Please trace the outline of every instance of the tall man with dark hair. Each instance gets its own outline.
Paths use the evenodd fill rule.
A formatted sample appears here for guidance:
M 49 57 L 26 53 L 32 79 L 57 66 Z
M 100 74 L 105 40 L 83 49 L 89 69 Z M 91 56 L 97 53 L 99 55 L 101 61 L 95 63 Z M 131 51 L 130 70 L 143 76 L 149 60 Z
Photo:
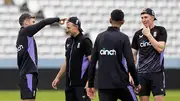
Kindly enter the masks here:
M 141 101 L 149 101 L 150 92 L 152 91 L 154 97 L 154 101 L 164 101 L 165 89 L 164 61 L 164 51 L 167 38 L 167 33 L 165 28 L 161 26 L 157 26 L 153 23 L 156 19 L 155 14 L 153 10 L 149 8 L 145 8 L 141 13 L 141 20 L 144 26 L 144 27 L 136 32 L 133 38 L 132 45 L 132 49 L 134 57 L 135 63 L 137 60 L 137 69 L 139 76 L 139 80 L 142 87 L 141 91 L 139 92 L 140 98 Z M 138 62 L 137 59 L 137 55 L 139 55 L 138 58 Z
M 66 57 L 64 62 L 59 72 L 56 77 L 52 83 L 52 87 L 56 89 L 57 84 L 60 82 L 60 79 L 65 72 L 66 75 L 66 86 L 65 91 L 66 101 L 90 101 L 89 97 L 87 95 L 85 88 L 87 82 L 88 68 L 89 63 L 91 56 L 92 47 L 92 43 L 91 40 L 82 33 L 83 31 L 81 28 L 81 24 L 80 20 L 76 17 L 70 17 L 67 22 L 67 27 L 66 31 L 70 34 L 70 37 L 66 39 L 65 47 L 66 51 L 65 55 Z
M 19 23 L 21 26 L 18 36 L 16 44 L 17 50 L 17 62 L 19 70 L 20 81 L 19 84 L 20 88 L 21 96 L 22 101 L 35 101 L 37 85 L 38 83 L 38 62 L 37 49 L 35 40 L 33 36 L 40 30 L 47 25 L 49 25 L 55 22 L 64 23 L 65 19 L 60 20 L 60 18 L 51 18 L 45 19 L 35 24 L 35 16 L 33 16 L 27 13 L 23 13 L 19 18 Z
M 98 62 L 98 85 L 99 101 L 117 101 L 118 98 L 122 101 L 137 101 L 137 99 L 132 86 L 131 85 L 129 81 L 129 77 L 128 72 L 130 72 L 134 80 L 135 88 L 137 91 L 141 88 L 140 87 L 137 77 L 137 73 L 136 71 L 132 53 L 130 43 L 128 36 L 121 32 L 120 33 L 120 28 L 124 22 L 124 13 L 120 10 L 116 9 L 111 12 L 111 15 L 110 22 L 112 26 L 107 29 L 107 30 L 103 32 L 98 35 L 95 41 L 94 48 L 93 48 L 91 61 L 89 69 L 89 82 L 87 90 L 88 96 L 92 99 L 95 95 L 94 81 L 96 68 L 95 68 L 97 60 Z M 126 64 L 125 60 L 126 62 L 127 60 L 127 66 Z

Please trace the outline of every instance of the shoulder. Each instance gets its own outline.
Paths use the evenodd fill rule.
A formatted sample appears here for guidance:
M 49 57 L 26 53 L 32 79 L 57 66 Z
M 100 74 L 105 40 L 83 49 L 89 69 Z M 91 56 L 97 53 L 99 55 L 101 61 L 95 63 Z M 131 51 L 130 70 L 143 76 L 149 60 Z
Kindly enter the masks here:
M 129 40 L 129 36 L 126 34 L 122 32 L 119 32 L 118 34 L 120 38 L 121 36 L 121 39 L 128 40 Z
M 166 29 L 162 26 L 156 26 L 155 28 L 159 31 L 160 35 L 167 35 L 167 33 Z
M 142 34 L 142 28 L 138 30 L 135 32 L 135 36 L 136 35 Z
M 102 31 L 104 32 L 101 32 L 97 35 L 96 40 L 100 40 L 103 36 L 104 38 L 105 33 L 107 33 L 107 31 Z
M 19 32 L 19 36 L 21 36 L 25 35 L 24 32 L 24 28 L 20 28 Z
M 83 35 L 81 39 L 82 41 L 82 43 L 88 44 L 92 44 L 92 42 L 90 38 L 84 35 Z
M 161 26 L 155 26 L 156 28 L 162 30 L 166 30 L 165 27 Z
M 66 40 L 66 44 L 72 40 L 73 39 L 69 36 Z

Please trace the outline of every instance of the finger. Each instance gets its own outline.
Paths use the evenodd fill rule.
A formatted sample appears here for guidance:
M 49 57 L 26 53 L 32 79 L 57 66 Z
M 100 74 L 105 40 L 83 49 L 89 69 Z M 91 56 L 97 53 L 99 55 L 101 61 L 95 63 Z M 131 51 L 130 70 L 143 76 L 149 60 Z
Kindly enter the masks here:
M 147 27 L 148 30 L 151 28 Z
M 54 87 L 54 80 L 52 83 L 52 87 Z
M 56 84 L 58 83 L 54 82 L 53 82 L 52 86 L 54 89 L 58 89 L 57 88 Z
M 146 27 L 143 23 L 143 29 L 147 28 Z

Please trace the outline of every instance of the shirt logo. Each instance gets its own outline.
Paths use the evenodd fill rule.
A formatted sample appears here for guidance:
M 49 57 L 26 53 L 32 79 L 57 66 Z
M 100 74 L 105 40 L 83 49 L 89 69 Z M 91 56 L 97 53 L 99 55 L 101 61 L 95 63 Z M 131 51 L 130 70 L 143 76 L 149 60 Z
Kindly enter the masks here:
M 116 55 L 116 50 L 112 49 L 113 50 L 107 50 L 104 48 L 100 50 L 100 55 L 108 55 L 113 56 L 111 55 Z
M 143 36 L 144 35 L 139 35 L 139 38 L 142 38 Z
M 22 46 L 24 45 L 19 45 L 17 48 L 17 52 L 21 51 L 24 47 Z
M 67 46 L 68 48 L 70 44 L 67 44 Z
M 153 35 L 155 38 L 157 36 L 157 32 L 154 32 Z
M 77 48 L 80 48 L 80 43 L 78 43 L 77 46 Z
M 83 94 L 82 98 L 86 98 L 85 94 L 84 96 Z
M 140 43 L 140 47 L 144 47 L 151 46 L 151 43 L 146 41 L 144 41 Z

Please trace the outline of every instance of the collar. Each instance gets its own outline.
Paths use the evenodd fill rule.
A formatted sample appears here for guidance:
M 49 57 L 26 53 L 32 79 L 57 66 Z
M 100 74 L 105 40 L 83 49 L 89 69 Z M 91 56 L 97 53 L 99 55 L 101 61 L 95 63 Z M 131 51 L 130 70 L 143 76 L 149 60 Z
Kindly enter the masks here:
M 107 30 L 110 31 L 120 31 L 120 28 L 111 26 L 110 27 L 109 26 Z
M 84 34 L 80 33 L 78 35 L 74 37 L 72 35 L 71 38 L 77 40 Z

